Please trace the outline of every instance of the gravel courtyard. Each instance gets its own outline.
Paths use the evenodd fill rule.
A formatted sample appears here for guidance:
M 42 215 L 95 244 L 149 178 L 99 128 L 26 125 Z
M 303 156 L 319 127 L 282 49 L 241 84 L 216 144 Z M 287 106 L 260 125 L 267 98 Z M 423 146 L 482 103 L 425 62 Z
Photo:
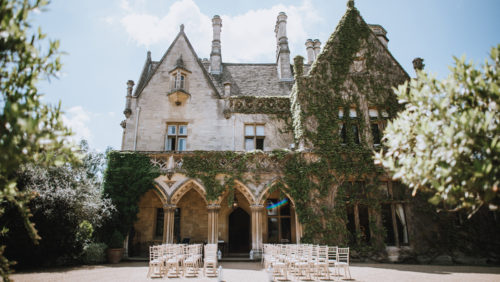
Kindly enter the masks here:
M 437 281 L 441 282 L 452 281 L 500 281 L 500 267 L 456 266 L 416 265 L 386 264 L 351 264 L 352 281 Z M 125 262 L 115 265 L 86 266 L 67 268 L 57 268 L 40 271 L 22 272 L 14 274 L 10 277 L 15 281 L 99 281 L 216 281 L 216 278 L 186 278 L 182 279 L 176 278 L 160 278 L 146 279 L 148 267 L 146 262 Z M 232 262 L 222 262 L 224 282 L 243 282 L 268 281 L 267 274 L 261 267 L 260 263 Z M 337 276 L 336 281 L 341 280 Z

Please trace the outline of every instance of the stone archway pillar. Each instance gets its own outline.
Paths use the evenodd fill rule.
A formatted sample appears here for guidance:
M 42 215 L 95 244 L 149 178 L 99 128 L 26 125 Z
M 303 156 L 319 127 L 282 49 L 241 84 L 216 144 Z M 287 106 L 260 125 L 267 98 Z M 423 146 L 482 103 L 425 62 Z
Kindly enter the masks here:
M 163 208 L 164 212 L 164 223 L 163 238 L 163 242 L 169 244 L 174 243 L 174 217 L 175 213 L 176 205 L 173 205 L 165 204 Z
M 210 204 L 207 206 L 208 212 L 208 238 L 207 240 L 208 244 L 218 244 L 218 218 L 220 207 L 220 205 L 216 204 Z
M 252 250 L 255 258 L 260 258 L 262 254 L 263 242 L 263 232 L 262 228 L 263 224 L 263 216 L 264 206 L 259 204 L 254 204 L 250 206 L 251 210 L 251 219 L 252 241 Z

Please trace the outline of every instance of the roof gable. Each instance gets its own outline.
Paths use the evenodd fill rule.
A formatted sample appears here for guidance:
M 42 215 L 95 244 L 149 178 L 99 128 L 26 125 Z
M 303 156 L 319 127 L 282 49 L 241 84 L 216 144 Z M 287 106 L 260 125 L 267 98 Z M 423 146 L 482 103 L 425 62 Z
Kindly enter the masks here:
M 178 34 L 158 63 L 152 64 L 149 57 L 148 57 L 150 65 L 155 67 L 149 72 L 149 75 L 144 73 L 148 68 L 148 59 L 146 62 L 140 81 L 137 88 L 135 92 L 135 96 L 140 96 L 140 95 L 149 82 L 154 76 L 163 63 L 164 63 L 174 48 L 179 42 L 181 38 L 185 40 L 189 51 L 194 58 L 201 70 L 207 82 L 214 92 L 217 97 L 221 97 L 219 92 L 214 85 L 210 75 L 199 60 L 197 55 L 189 40 L 184 32 L 184 27 L 185 26 L 181 25 L 180 30 Z M 145 78 L 144 82 L 141 80 Z M 141 86 L 141 88 L 138 87 Z
M 364 87 L 372 90 L 383 87 L 387 92 L 391 92 L 391 88 L 410 78 L 406 72 L 389 51 L 379 40 L 362 17 L 359 12 L 355 7 L 350 7 L 346 12 L 340 21 L 334 32 L 330 37 L 308 73 L 308 77 L 312 79 L 317 78 L 325 79 L 325 73 L 329 84 L 335 93 L 341 94 L 341 91 L 347 80 L 363 80 Z

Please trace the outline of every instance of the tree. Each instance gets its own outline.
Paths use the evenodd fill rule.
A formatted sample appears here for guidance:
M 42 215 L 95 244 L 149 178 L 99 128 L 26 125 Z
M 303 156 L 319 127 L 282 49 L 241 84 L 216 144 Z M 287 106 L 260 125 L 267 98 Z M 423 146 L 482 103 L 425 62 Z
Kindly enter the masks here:
M 37 231 L 41 237 L 38 245 L 34 246 L 26 235 L 20 234 L 23 229 L 19 223 L 17 210 L 7 209 L 6 213 L 7 217 L 0 220 L 3 225 L 11 228 L 7 238 L 7 247 L 5 252 L 7 257 L 14 259 L 24 266 L 32 266 L 65 264 L 77 261 L 85 244 L 90 243 L 92 230 L 100 227 L 106 219 L 110 218 L 114 208 L 110 199 L 103 198 L 102 189 L 102 178 L 97 175 L 102 174 L 103 164 L 105 160 L 104 153 L 91 152 L 86 148 L 82 164 L 47 167 L 42 167 L 31 164 L 23 165 L 17 176 L 19 189 L 35 195 L 28 205 L 33 216 L 31 220 L 36 224 Z M 100 168 L 100 172 L 94 168 Z
M 476 69 L 473 63 L 465 63 L 465 57 L 455 60 L 455 66 L 450 68 L 451 74 L 441 82 L 422 71 L 418 72 L 417 78 L 400 86 L 395 92 L 400 102 L 405 104 L 405 109 L 392 121 L 387 124 L 383 143 L 386 148 L 376 155 L 376 160 L 395 174 L 394 178 L 399 179 L 413 189 L 414 194 L 419 190 L 431 190 L 433 194 L 429 201 L 450 210 L 467 209 L 471 215 L 486 203 L 492 209 L 497 209 L 500 202 L 498 192 L 500 184 L 500 55 L 500 45 L 491 49 L 491 63 L 486 60 L 482 70 Z
M 68 162 L 77 162 L 78 158 L 66 137 L 71 133 L 63 124 L 60 118 L 60 106 L 54 107 L 43 104 L 40 100 L 41 95 L 38 91 L 36 85 L 40 78 L 49 78 L 55 75 L 61 67 L 57 50 L 59 45 L 58 41 L 48 41 L 48 48 L 44 39 L 46 35 L 42 33 L 40 28 L 36 31 L 32 31 L 29 22 L 29 16 L 32 12 L 37 11 L 44 7 L 48 2 L 43 0 L 13 0 L 9 1 L 1 1 L 0 6 L 0 151 L 0 216 L 2 216 L 6 206 L 15 205 L 21 214 L 24 225 L 30 237 L 35 241 L 39 239 L 35 229 L 29 218 L 30 214 L 26 204 L 32 196 L 28 193 L 19 191 L 16 185 L 16 174 L 22 164 L 29 163 L 34 163 L 41 166 L 58 165 Z M 4 246 L 0 246 L 0 275 L 8 281 L 9 263 L 3 256 Z M 7 230 L 4 226 L 1 232 L 4 236 Z

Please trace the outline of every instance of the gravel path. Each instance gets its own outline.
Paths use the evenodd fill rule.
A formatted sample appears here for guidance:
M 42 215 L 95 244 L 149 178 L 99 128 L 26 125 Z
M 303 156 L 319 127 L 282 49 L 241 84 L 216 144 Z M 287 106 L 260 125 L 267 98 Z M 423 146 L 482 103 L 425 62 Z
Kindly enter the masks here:
M 418 265 L 384 264 L 353 264 L 350 268 L 352 276 L 352 281 L 432 281 L 440 282 L 455 281 L 500 281 L 500 267 L 456 266 Z M 40 271 L 24 272 L 14 274 L 10 277 L 15 281 L 28 281 L 32 282 L 39 281 L 133 281 L 190 281 L 194 282 L 203 281 L 217 281 L 217 278 L 160 278 L 146 279 L 148 267 L 146 262 L 125 262 L 115 265 L 84 266 L 68 268 L 57 268 Z M 268 281 L 267 274 L 261 267 L 260 263 L 234 262 L 222 262 L 224 281 L 233 282 L 249 282 Z M 335 281 L 344 281 L 337 276 Z

